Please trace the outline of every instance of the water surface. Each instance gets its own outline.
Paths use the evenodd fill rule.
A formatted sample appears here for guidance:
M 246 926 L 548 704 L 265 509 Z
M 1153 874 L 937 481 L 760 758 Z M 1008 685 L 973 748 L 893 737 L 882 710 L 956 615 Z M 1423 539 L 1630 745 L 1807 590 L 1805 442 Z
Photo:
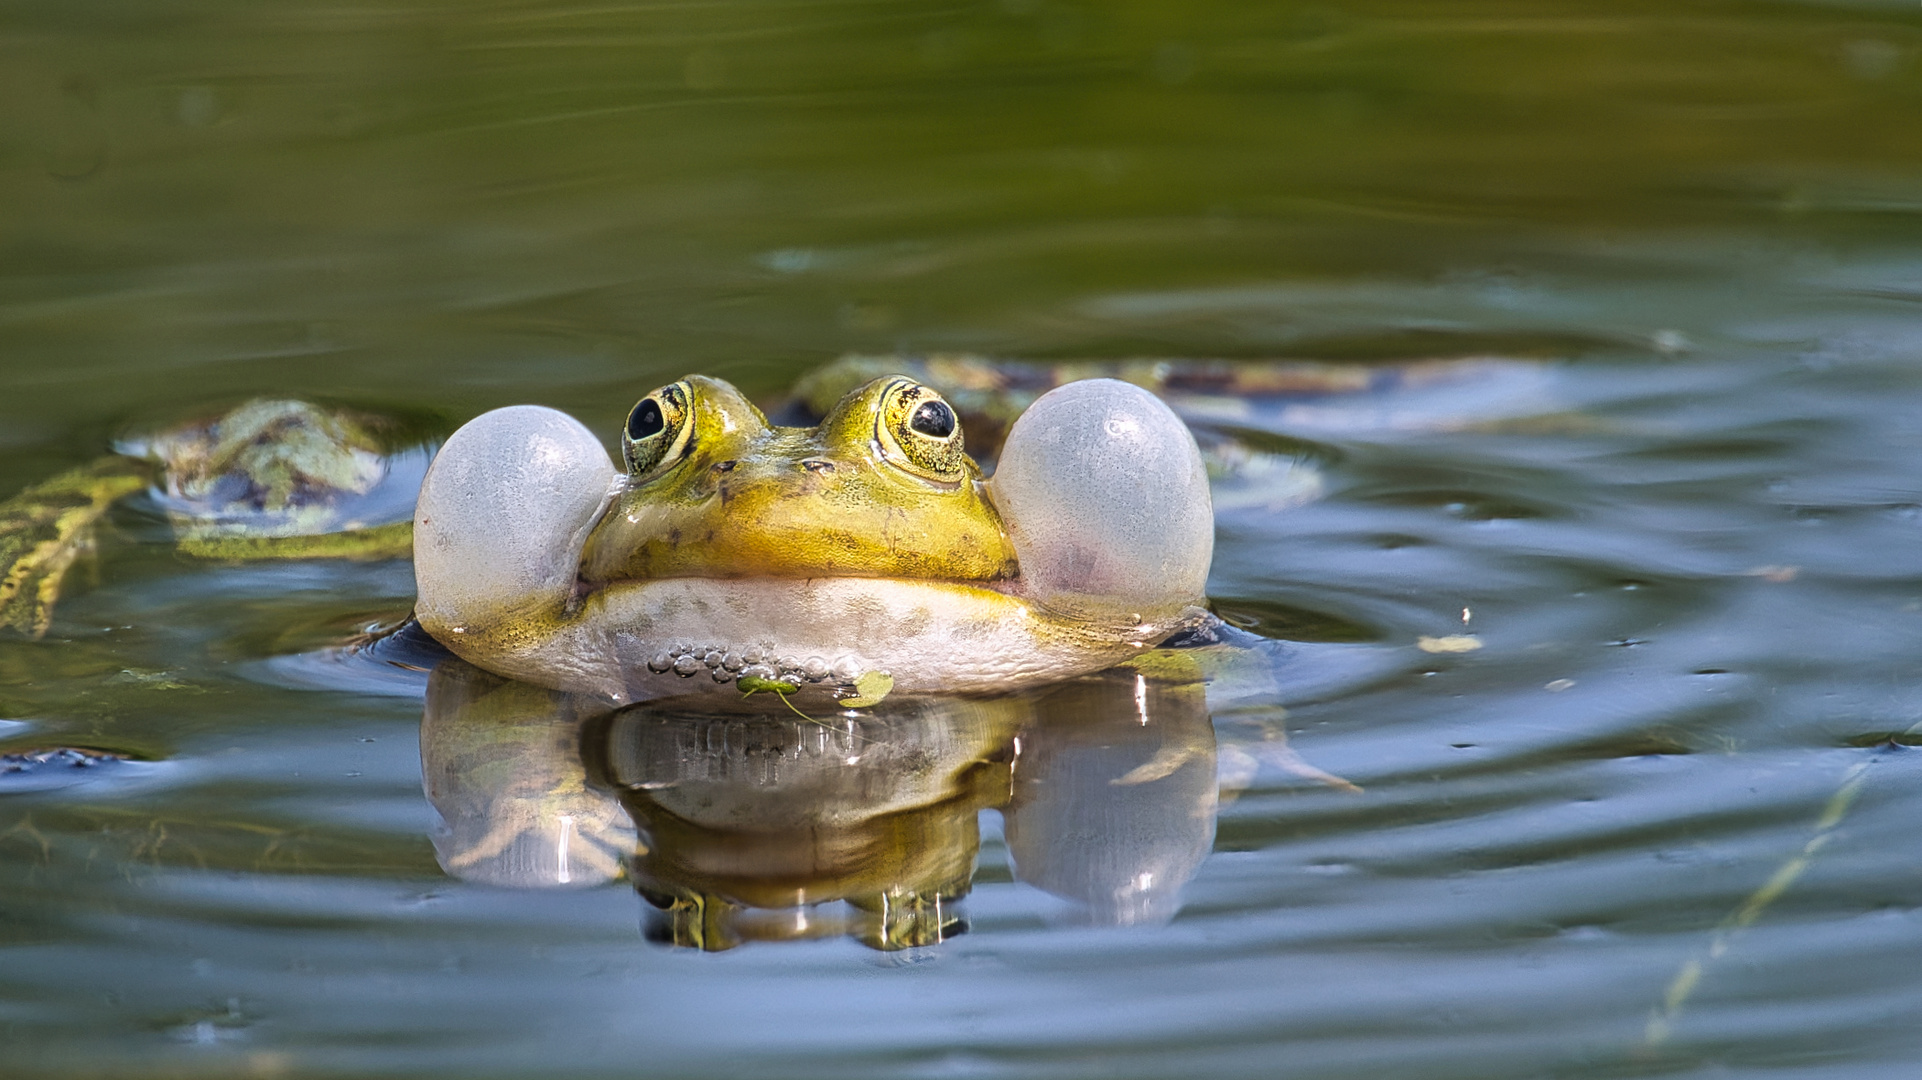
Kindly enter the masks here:
M 1006 765 L 1015 730 L 1035 734 L 1002 797 L 933 785 L 934 834 L 975 861 L 944 942 L 878 950 L 863 908 L 831 904 L 809 934 L 770 914 L 724 952 L 663 944 L 650 865 L 580 862 L 563 889 L 484 879 L 463 851 L 423 680 L 315 659 L 315 651 L 408 610 L 413 580 L 405 562 L 214 565 L 175 556 L 152 504 L 118 509 L 41 641 L 0 640 L 0 751 L 77 747 L 131 758 L 0 775 L 0 1048 L 21 1076 L 747 1076 L 1890 1077 L 1922 1060 L 1922 884 L 1917 858 L 1922 632 L 1922 227 L 1922 13 L 1899 4 L 1627 3 L 1066 4 L 424 4 L 380 8 L 205 3 L 8 6 L 0 28 L 0 490 L 89 460 L 125 432 L 267 392 L 459 419 L 513 401 L 558 405 L 610 436 L 637 396 L 691 369 L 733 378 L 762 399 L 842 352 L 967 350 L 1010 357 L 1523 361 L 1530 380 L 1314 402 L 1239 420 L 1244 437 L 1316 464 L 1321 497 L 1295 506 L 1224 502 L 1210 592 L 1222 617 L 1268 640 L 1269 685 L 1212 696 L 1152 747 L 1105 732 L 1133 692 L 1082 686 L 1056 714 L 950 723 L 954 760 Z M 1108 840 L 1133 827 L 1182 886 L 1135 910 L 1080 901 L 1035 847 L 1034 809 L 1061 832 Z M 643 740 L 623 721 L 585 717 L 534 749 L 580 773 L 605 838 L 647 816 Z M 1102 802 L 1110 778 L 1186 785 L 1164 804 Z

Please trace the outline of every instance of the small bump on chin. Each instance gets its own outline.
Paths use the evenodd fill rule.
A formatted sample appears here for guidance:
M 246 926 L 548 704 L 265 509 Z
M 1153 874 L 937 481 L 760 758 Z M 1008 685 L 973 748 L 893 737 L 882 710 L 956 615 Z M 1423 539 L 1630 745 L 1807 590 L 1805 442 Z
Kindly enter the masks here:
M 717 682 L 726 683 L 742 678 L 757 678 L 792 682 L 829 683 L 843 687 L 852 687 L 867 668 L 862 661 L 853 655 L 843 656 L 832 662 L 818 655 L 800 659 L 790 656 L 771 659 L 763 645 L 703 644 L 675 641 L 665 648 L 656 651 L 646 661 L 647 670 L 658 675 L 673 674 L 682 678 L 690 678 L 706 672 Z

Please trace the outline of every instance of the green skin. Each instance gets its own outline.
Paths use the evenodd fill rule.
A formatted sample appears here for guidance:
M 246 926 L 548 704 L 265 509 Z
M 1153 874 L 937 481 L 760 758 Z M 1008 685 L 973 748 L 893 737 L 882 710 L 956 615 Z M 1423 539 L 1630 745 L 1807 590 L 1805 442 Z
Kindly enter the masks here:
M 933 391 L 901 377 L 878 378 L 846 396 L 815 429 L 775 427 L 730 384 L 695 375 L 644 400 L 636 411 L 659 407 L 662 393 L 677 399 L 653 447 L 630 448 L 628 485 L 592 533 L 582 555 L 581 580 L 588 585 L 678 577 L 723 578 L 755 576 L 777 566 L 788 577 L 866 577 L 982 583 L 1011 579 L 1017 572 L 1014 553 L 998 514 L 982 494 L 979 470 L 963 451 L 959 425 L 942 438 L 928 436 L 901 422 L 914 407 L 945 408 Z
M 42 636 L 49 627 L 64 575 L 81 553 L 90 548 L 94 524 L 114 502 L 147 486 L 147 470 L 131 458 L 107 457 L 34 486 L 0 504 L 0 588 L 0 625 L 34 638 Z

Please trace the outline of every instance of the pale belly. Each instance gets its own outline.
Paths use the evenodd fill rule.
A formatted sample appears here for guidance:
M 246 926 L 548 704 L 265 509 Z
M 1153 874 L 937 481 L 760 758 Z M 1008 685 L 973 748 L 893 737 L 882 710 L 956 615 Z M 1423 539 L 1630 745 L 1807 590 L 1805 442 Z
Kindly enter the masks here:
M 848 690 L 865 672 L 886 672 L 897 692 L 982 693 L 1045 683 L 1113 666 L 1206 617 L 1198 608 L 1155 621 L 1110 625 L 1059 619 L 1016 597 L 977 587 L 949 583 L 840 578 L 802 580 L 759 578 L 733 580 L 669 579 L 613 585 L 588 597 L 574 610 L 554 621 L 503 616 L 491 626 L 428 626 L 428 630 L 466 660 L 525 681 L 630 702 L 698 692 L 740 693 L 739 678 L 750 675 L 796 684 L 804 696 L 818 701 Z

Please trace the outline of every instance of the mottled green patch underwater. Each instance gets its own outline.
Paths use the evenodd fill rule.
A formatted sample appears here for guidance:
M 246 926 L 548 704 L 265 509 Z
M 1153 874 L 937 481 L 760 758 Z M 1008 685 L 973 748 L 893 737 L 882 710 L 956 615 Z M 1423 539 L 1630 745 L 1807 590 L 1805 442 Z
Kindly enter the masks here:
M 414 584 L 406 560 L 221 561 L 182 555 L 151 497 L 115 506 L 77 556 L 43 637 L 0 630 L 0 961 L 0 1074 L 24 1077 L 1630 1077 L 1886 1078 L 1922 1059 L 1922 7 L 1884 2 L 1090 2 L 326 3 L 109 2 L 0 7 L 0 500 L 93 462 L 118 440 L 263 396 L 341 404 L 440 431 L 492 406 L 531 401 L 570 410 L 611 443 L 637 397 L 690 371 L 728 378 L 764 402 L 838 355 L 959 352 L 1041 360 L 1323 360 L 1378 374 L 1417 360 L 1504 359 L 1485 380 L 1405 382 L 1254 412 L 1220 399 L 1210 419 L 1251 447 L 1313 465 L 1313 490 L 1222 501 L 1210 594 L 1224 619 L 1266 639 L 1256 672 L 1219 670 L 1204 695 L 1185 660 L 947 713 L 889 699 L 861 719 L 806 713 L 612 715 L 450 666 L 432 675 L 326 651 L 407 614 Z

